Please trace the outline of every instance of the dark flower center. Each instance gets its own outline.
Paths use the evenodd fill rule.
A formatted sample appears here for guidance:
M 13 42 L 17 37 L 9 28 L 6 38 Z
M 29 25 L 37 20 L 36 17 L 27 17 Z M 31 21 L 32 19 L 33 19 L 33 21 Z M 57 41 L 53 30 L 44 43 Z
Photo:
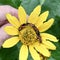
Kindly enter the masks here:
M 39 30 L 38 29 L 34 24 L 30 23 L 25 23 L 27 24 L 23 24 L 19 27 L 18 31 L 19 29 L 19 33 L 20 32 L 25 29 L 25 31 L 24 31 L 22 36 L 21 36 L 26 42 L 26 40 L 31 41 L 33 40 L 34 42 L 33 38 L 34 39 L 36 40 L 34 41 L 39 40 L 40 43 L 42 43 L 42 42 Z M 27 41 L 26 45 L 28 43 Z M 29 29 L 26 29 L 27 28 Z

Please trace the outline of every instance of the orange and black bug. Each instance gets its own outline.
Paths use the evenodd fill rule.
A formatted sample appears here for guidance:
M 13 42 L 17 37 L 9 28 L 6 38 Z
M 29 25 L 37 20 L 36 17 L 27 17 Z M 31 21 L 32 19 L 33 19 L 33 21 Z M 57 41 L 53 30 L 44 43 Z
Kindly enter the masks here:
M 19 28 L 18 30 L 20 31 L 26 27 L 28 25 L 32 27 L 37 35 L 37 39 L 39 39 L 40 43 L 42 42 L 39 30 L 38 29 L 34 24 L 30 23 L 25 23 L 27 24 L 22 24 Z

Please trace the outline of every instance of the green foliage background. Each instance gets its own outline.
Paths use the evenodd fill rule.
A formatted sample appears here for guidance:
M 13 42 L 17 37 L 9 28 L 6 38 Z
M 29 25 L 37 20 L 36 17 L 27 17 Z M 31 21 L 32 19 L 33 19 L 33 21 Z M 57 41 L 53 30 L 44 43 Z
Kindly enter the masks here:
M 55 20 L 55 21 L 52 27 L 47 31 L 45 32 L 48 32 L 54 35 L 60 40 L 60 0 L 0 0 L 0 5 L 10 5 L 16 8 L 18 8 L 18 6 L 22 5 L 25 9 L 28 15 L 29 15 L 34 8 L 38 5 L 40 5 L 38 4 L 42 5 L 42 12 L 46 11 L 47 10 L 51 11 L 50 12 L 48 19 L 53 17 Z M 19 50 L 21 45 L 19 42 L 17 45 L 11 48 L 7 49 L 5 49 L 1 48 L 0 51 L 0 60 L 18 60 L 19 52 Z M 53 51 L 52 50 L 52 54 L 51 57 L 46 60 L 60 60 L 60 42 L 56 43 L 53 43 L 57 46 L 57 50 Z M 28 60 L 32 60 L 31 56 L 29 54 L 29 56 Z

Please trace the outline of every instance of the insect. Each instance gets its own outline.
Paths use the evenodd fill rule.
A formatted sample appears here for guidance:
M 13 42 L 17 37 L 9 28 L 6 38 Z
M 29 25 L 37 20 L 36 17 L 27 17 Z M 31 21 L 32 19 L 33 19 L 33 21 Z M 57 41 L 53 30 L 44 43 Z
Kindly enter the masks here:
M 27 24 L 22 24 L 19 28 L 18 30 L 20 31 L 26 27 L 27 25 L 31 26 L 34 30 L 37 36 L 37 39 L 39 39 L 40 43 L 42 42 L 39 30 L 38 29 L 34 24 L 30 23 L 25 23 Z

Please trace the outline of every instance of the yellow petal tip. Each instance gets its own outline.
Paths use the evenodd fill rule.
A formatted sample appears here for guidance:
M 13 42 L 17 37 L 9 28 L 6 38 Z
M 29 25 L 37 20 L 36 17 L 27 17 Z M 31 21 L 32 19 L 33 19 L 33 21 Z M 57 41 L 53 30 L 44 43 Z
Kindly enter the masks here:
M 6 16 L 7 18 L 7 16 L 11 16 L 11 14 L 7 13 Z
M 51 19 L 54 23 L 54 19 L 52 18 Z
M 42 6 L 40 5 L 36 6 L 39 8 Z
M 41 10 L 41 5 L 38 5 L 35 9 L 37 10 L 35 11 L 40 10 Z
M 21 9 L 24 8 L 20 5 L 18 9 Z
M 48 56 L 49 58 L 51 56 L 51 52 Z
M 3 48 L 6 48 L 4 42 L 2 45 Z
M 54 42 L 58 42 L 60 40 L 56 38 L 56 41 Z
M 46 11 L 47 14 L 49 14 L 49 11 Z
M 46 16 L 50 15 L 49 14 L 49 11 L 45 11 Z
M 52 18 L 50 19 L 51 23 L 50 21 L 51 25 L 54 23 L 54 19 Z
M 22 6 L 17 7 L 20 9 Z
M 56 49 L 56 45 L 54 49 L 55 51 Z
M 51 56 L 51 52 L 50 51 L 46 57 L 50 57 Z

